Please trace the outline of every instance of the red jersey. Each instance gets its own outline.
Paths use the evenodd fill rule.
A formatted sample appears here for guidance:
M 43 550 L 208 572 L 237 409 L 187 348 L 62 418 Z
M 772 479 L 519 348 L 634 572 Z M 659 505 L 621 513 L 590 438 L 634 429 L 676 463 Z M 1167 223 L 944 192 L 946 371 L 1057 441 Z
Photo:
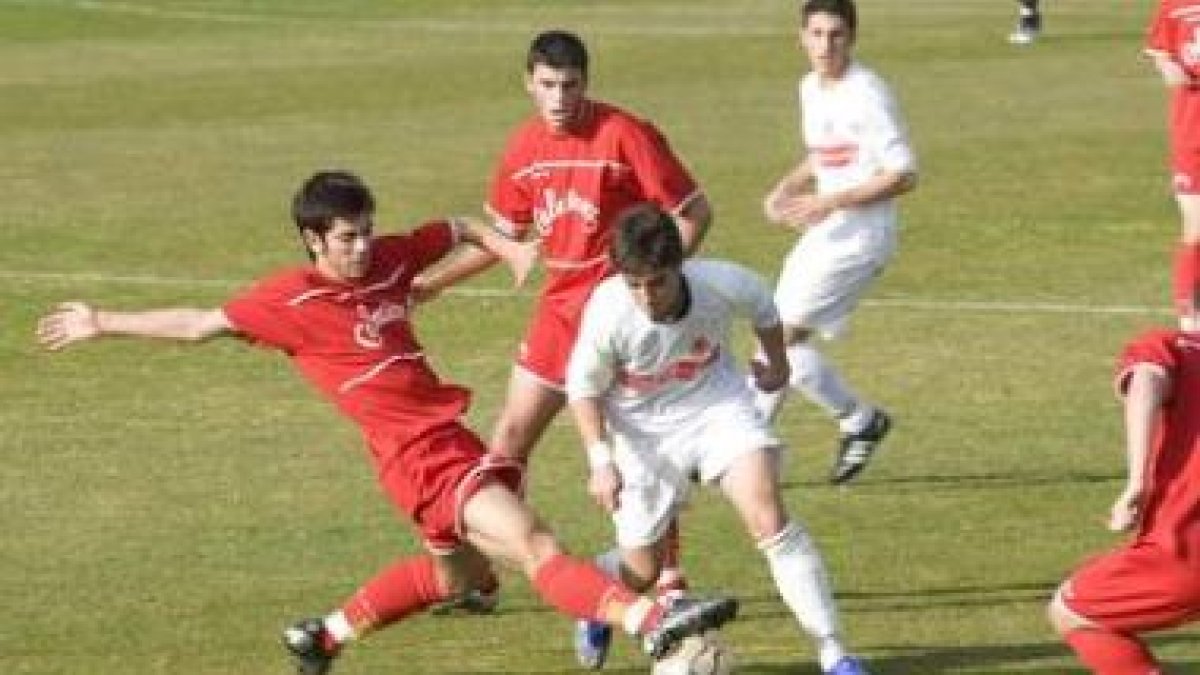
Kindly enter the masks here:
M 1161 0 L 1156 13 L 1150 24 L 1146 40 L 1147 52 L 1165 54 L 1182 67 L 1194 81 L 1200 81 L 1200 0 Z M 1176 153 L 1188 148 L 1192 152 L 1200 151 L 1200 86 L 1174 88 L 1172 96 L 1170 122 L 1172 144 Z
M 469 405 L 469 390 L 441 381 L 427 363 L 410 322 L 410 288 L 413 277 L 445 255 L 454 245 L 454 231 L 447 222 L 430 222 L 405 235 L 380 236 L 373 243 L 369 272 L 363 279 L 351 284 L 328 279 L 310 266 L 283 271 L 266 278 L 227 302 L 222 309 L 235 329 L 249 339 L 283 351 L 309 381 L 369 436 L 383 433 L 398 440 L 399 449 L 429 432 L 455 422 Z M 371 446 L 381 467 L 391 458 L 379 456 L 381 449 Z
M 568 133 L 554 131 L 537 116 L 523 124 L 512 135 L 493 178 L 487 209 L 510 236 L 524 237 L 532 226 L 540 239 L 543 260 L 548 273 L 543 295 L 587 293 L 612 271 L 607 257 L 615 218 L 632 205 L 651 201 L 667 212 L 676 213 L 698 193 L 698 186 L 655 127 L 613 106 L 598 101 L 585 101 L 581 128 Z
M 1127 345 L 1119 363 L 1117 386 L 1123 390 L 1132 367 L 1139 364 L 1152 364 L 1164 370 L 1169 382 L 1168 394 L 1157 428 L 1146 471 L 1143 512 L 1138 535 L 1140 539 L 1149 539 L 1179 556 L 1200 561 L 1200 335 L 1167 330 L 1156 330 L 1144 334 Z

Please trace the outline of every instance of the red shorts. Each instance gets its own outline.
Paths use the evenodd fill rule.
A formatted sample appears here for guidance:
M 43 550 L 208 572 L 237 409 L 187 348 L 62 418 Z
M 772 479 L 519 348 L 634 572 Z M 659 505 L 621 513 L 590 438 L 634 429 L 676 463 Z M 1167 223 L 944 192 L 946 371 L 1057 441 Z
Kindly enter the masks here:
M 1200 149 L 1189 152 L 1179 152 L 1173 153 L 1171 164 L 1173 190 L 1175 194 L 1190 195 L 1200 195 Z
M 1137 633 L 1173 627 L 1200 618 L 1200 564 L 1181 559 L 1151 542 L 1140 541 L 1088 560 L 1064 584 L 1062 597 L 1067 607 L 1077 615 L 1116 632 Z
M 577 301 L 550 300 L 543 298 L 538 305 L 519 349 L 517 365 L 544 382 L 547 386 L 562 390 L 565 386 L 566 367 L 571 352 L 578 335 L 583 307 L 588 296 L 582 293 Z
M 379 480 L 390 500 L 415 523 L 429 551 L 439 554 L 452 552 L 463 544 L 462 510 L 467 501 L 483 487 L 490 484 L 501 484 L 519 493 L 524 472 L 516 463 L 488 454 L 484 445 L 475 434 L 461 425 L 453 424 L 431 432 L 399 449 L 380 447 L 397 441 L 386 435 L 369 436 L 369 441 L 378 456 L 390 456 L 394 459 L 381 469 Z

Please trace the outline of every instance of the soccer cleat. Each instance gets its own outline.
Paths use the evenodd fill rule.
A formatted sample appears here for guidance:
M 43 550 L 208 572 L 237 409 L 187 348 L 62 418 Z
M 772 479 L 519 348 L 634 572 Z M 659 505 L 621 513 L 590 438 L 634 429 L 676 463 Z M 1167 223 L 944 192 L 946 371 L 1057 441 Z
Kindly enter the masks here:
M 857 658 L 847 656 L 838 660 L 830 670 L 825 671 L 825 675 L 870 675 L 863 665 Z
M 486 615 L 494 612 L 499 602 L 499 590 L 490 592 L 472 589 L 434 607 L 430 610 L 431 614 L 438 616 L 444 616 L 464 614 L 477 615 Z
M 860 473 L 877 450 L 892 426 L 891 417 L 881 409 L 876 409 L 865 429 L 856 433 L 844 434 L 841 439 L 838 454 L 830 475 L 830 483 L 841 484 L 848 482 Z
M 1029 45 L 1036 41 L 1041 31 L 1041 13 L 1036 13 L 1021 16 L 1015 29 L 1008 37 L 1010 43 L 1016 45 Z
M 612 638 L 612 627 L 605 623 L 585 620 L 581 620 L 576 623 L 575 642 L 575 648 L 578 662 L 580 666 L 586 669 L 598 670 L 604 666 Z
M 673 602 L 656 626 L 643 635 L 643 650 L 656 661 L 661 658 L 686 637 L 714 629 L 735 618 L 738 610 L 738 600 L 730 597 L 722 597 L 707 599 L 686 597 Z
M 311 618 L 299 621 L 283 631 L 283 642 L 285 647 L 293 657 L 298 675 L 323 675 L 331 670 L 336 653 L 327 650 L 322 642 L 325 631 L 322 619 Z

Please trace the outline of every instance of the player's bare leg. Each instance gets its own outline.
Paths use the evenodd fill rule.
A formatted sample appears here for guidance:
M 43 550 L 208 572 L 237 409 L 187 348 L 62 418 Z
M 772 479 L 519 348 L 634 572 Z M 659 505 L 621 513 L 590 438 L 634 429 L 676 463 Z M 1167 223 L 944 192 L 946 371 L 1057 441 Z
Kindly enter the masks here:
M 639 596 L 592 564 L 567 555 L 556 539 L 522 499 L 506 488 L 493 483 L 484 487 L 467 501 L 463 510 L 463 519 L 469 540 L 483 552 L 522 571 L 545 602 L 564 614 L 580 619 L 604 622 L 622 627 L 628 634 L 642 636 L 644 649 L 656 658 L 687 636 L 720 626 L 736 616 L 737 604 L 732 598 L 690 599 L 667 609 L 649 597 Z
M 1190 331 L 1200 330 L 1200 326 L 1195 317 L 1195 313 L 1200 304 L 1200 194 L 1190 194 L 1176 193 L 1176 199 L 1181 217 L 1181 236 L 1176 252 L 1173 273 L 1173 297 L 1182 330 Z
M 1102 675 L 1113 673 L 1160 673 L 1153 656 L 1137 636 L 1110 631 L 1073 612 L 1062 599 L 1063 588 L 1060 587 L 1047 608 L 1048 619 L 1061 638 L 1072 648 L 1078 659 L 1095 673 Z
M 494 430 L 490 447 L 491 451 L 525 464 L 537 443 L 555 417 L 565 405 L 565 396 L 562 391 L 539 379 L 529 372 L 517 367 L 512 371 L 504 405 Z
M 789 519 L 778 488 L 777 462 L 773 450 L 763 450 L 742 455 L 734 461 L 720 481 L 720 487 L 740 515 L 747 530 L 766 559 L 781 597 L 804 629 L 815 641 L 821 666 L 824 672 L 862 673 L 861 664 L 847 653 L 840 639 L 836 607 L 823 561 L 815 544 L 800 524 Z

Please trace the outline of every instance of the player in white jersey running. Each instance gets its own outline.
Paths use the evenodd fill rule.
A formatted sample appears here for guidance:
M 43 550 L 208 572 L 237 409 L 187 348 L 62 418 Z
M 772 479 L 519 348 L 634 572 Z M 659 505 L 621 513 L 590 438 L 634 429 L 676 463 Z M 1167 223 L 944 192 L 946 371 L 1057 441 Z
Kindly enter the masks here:
M 883 80 L 851 57 L 857 23 L 853 0 L 808 0 L 802 5 L 800 38 L 813 69 L 800 82 L 803 138 L 808 150 L 803 160 L 776 185 L 763 202 L 768 220 L 803 234 L 783 263 L 775 298 L 784 326 L 791 373 L 790 388 L 798 390 L 837 420 L 843 437 L 830 478 L 833 483 L 847 482 L 860 472 L 892 426 L 888 413 L 862 400 L 845 382 L 829 361 L 810 342 L 814 334 L 829 340 L 840 335 L 858 302 L 891 257 L 896 247 L 897 209 L 894 198 L 915 187 L 916 161 L 894 99 Z M 774 418 L 786 392 L 787 387 L 777 392 L 761 392 L 756 405 L 769 420 Z
M 613 517 L 618 549 L 598 556 L 598 567 L 635 588 L 651 588 L 659 573 L 667 532 L 686 500 L 694 475 L 702 482 L 716 484 L 734 506 L 767 562 L 784 602 L 815 641 L 823 672 L 850 675 L 866 673 L 861 662 L 846 652 L 839 635 L 836 608 L 821 556 L 804 527 L 789 518 L 780 495 L 778 469 L 780 443 L 754 407 L 753 395 L 731 352 L 730 337 L 734 318 L 747 317 L 761 345 L 762 360 L 752 363 L 752 377 L 760 388 L 770 391 L 786 386 L 789 374 L 781 324 L 768 287 L 751 271 L 731 263 L 709 260 L 684 261 L 684 247 L 670 215 L 648 204 L 626 213 L 618 222 L 610 257 L 617 274 L 598 285 L 584 309 L 582 327 L 567 368 L 567 397 L 589 459 L 589 492 Z M 585 621 L 578 628 L 576 644 L 582 666 L 601 668 L 608 643 L 598 626 Z

